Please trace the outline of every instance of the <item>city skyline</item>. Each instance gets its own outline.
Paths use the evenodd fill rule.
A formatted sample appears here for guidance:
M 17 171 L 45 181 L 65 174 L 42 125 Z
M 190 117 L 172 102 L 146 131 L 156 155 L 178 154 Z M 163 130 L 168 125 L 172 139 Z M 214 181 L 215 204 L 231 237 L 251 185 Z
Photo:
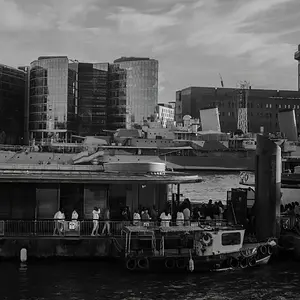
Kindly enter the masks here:
M 155 58 L 160 61 L 159 84 L 159 102 L 175 101 L 175 91 L 188 86 L 220 86 L 219 72 L 224 80 L 225 87 L 235 87 L 238 80 L 248 80 L 254 88 L 297 90 L 297 63 L 294 59 L 294 53 L 297 49 L 299 30 L 297 22 L 300 12 L 300 2 L 295 0 L 252 0 L 247 2 L 236 0 L 223 1 L 217 0 L 204 1 L 188 0 L 183 1 L 167 0 L 163 1 L 153 0 L 138 1 L 134 0 L 125 1 L 115 0 L 89 0 L 83 1 L 77 0 L 45 1 L 29 0 L 25 2 L 20 0 L 8 1 L 0 0 L 0 34 L 2 45 L 0 52 L 2 63 L 13 66 L 25 65 L 42 55 L 64 55 L 85 62 L 106 62 L 122 56 L 143 56 Z

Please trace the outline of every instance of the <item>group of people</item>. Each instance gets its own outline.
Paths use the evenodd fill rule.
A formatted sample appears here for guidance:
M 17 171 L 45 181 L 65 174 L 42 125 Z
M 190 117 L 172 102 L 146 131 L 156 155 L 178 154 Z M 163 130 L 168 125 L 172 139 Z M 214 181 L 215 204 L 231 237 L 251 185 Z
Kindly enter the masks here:
M 184 226 L 190 225 L 191 221 L 197 222 L 203 220 L 223 220 L 225 212 L 224 206 L 221 201 L 213 203 L 210 199 L 208 203 L 202 203 L 197 206 L 193 208 L 188 198 L 187 198 L 177 207 L 173 207 L 173 209 L 168 205 L 160 214 L 154 204 L 151 209 L 143 207 L 138 209 L 134 211 L 132 218 L 128 207 L 125 207 L 122 211 L 121 215 L 124 222 L 129 222 L 129 224 L 132 219 L 132 224 L 137 226 L 142 223 L 153 222 L 159 222 L 160 220 L 160 225 L 166 227 L 170 226 L 171 221 L 174 221 L 175 225 L 180 226 Z
M 300 207 L 299 202 L 295 201 L 297 202 L 292 202 L 285 205 L 281 204 L 281 213 L 291 215 L 295 215 L 300 217 Z
M 160 222 L 160 225 L 168 228 L 173 220 L 175 226 L 188 226 L 192 221 L 196 222 L 204 220 L 222 220 L 226 212 L 221 201 L 213 203 L 210 199 L 208 203 L 202 203 L 193 207 L 192 206 L 188 198 L 186 198 L 180 205 L 176 206 L 167 205 L 160 213 L 154 204 L 151 208 L 141 207 L 133 212 L 132 216 L 128 205 L 121 210 L 120 218 L 123 225 L 128 225 L 132 224 L 138 226 L 144 223 L 156 223 Z M 103 212 L 97 207 L 94 208 L 91 214 L 93 221 L 93 228 L 90 236 L 99 236 L 100 220 L 104 222 L 101 235 L 111 235 L 110 212 L 109 208 L 104 209 Z M 78 229 L 80 224 L 78 220 L 79 215 L 75 209 L 73 210 L 70 223 L 65 222 L 65 216 L 64 209 L 61 209 L 55 214 L 54 219 L 55 223 L 53 235 L 62 235 L 66 229 L 66 223 L 70 229 Z
M 71 217 L 71 221 L 68 223 L 64 222 L 66 221 L 64 210 L 65 209 L 61 208 L 55 213 L 54 218 L 54 230 L 53 235 L 57 235 L 55 234 L 61 235 L 65 232 L 66 228 L 65 229 L 66 224 L 69 224 L 69 229 L 76 230 L 78 230 L 79 226 L 78 216 L 79 218 L 79 216 L 75 208 L 73 211 Z M 91 234 L 91 236 L 98 236 L 99 234 L 99 224 L 101 212 L 100 208 L 96 207 L 95 206 L 92 212 L 93 226 L 93 228 Z M 104 234 L 110 235 L 110 212 L 109 208 L 105 208 L 103 215 L 104 225 L 101 234 L 106 235 Z

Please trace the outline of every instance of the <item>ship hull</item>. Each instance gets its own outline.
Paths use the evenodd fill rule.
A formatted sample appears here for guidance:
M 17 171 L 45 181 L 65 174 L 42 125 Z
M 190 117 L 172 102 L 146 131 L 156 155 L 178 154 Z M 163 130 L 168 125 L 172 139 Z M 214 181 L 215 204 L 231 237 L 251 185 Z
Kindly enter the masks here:
M 111 162 L 162 162 L 166 163 L 168 168 L 178 171 L 184 170 L 189 171 L 195 170 L 196 171 L 253 171 L 255 168 L 255 151 L 215 151 L 199 153 L 199 156 L 177 156 L 137 155 L 124 151 L 121 153 L 116 152 L 112 156 L 110 152 L 105 151 L 105 157 L 104 161 Z M 28 153 L 24 152 L 20 152 L 0 151 L 0 163 L 27 164 L 55 163 L 62 164 L 60 163 L 72 164 L 72 159 L 75 154 L 69 153 L 58 153 L 36 152 L 32 152 Z

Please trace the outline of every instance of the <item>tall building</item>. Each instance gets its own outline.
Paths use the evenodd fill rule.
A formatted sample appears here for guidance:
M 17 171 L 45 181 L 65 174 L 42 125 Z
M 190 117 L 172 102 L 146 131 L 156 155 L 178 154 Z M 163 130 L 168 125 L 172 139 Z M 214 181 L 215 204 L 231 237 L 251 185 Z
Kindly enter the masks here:
M 0 144 L 24 144 L 24 116 L 25 94 L 25 85 L 26 73 L 22 70 L 0 64 Z
M 64 56 L 47 56 L 43 57 L 39 57 L 38 60 L 32 62 L 30 66 L 30 81 L 29 104 L 29 124 L 30 138 L 39 141 L 49 138 L 53 138 L 60 141 L 67 141 L 72 133 L 76 132 L 76 126 L 77 94 L 77 78 L 78 74 L 75 68 L 69 65 L 68 57 Z
M 298 46 L 298 51 L 295 52 L 294 56 L 295 60 L 299 61 L 298 62 L 298 89 L 300 92 L 300 43 Z
M 193 118 L 199 118 L 201 109 L 218 107 L 221 129 L 224 132 L 232 132 L 238 129 L 238 118 L 239 98 L 237 89 L 229 88 L 195 87 L 189 87 L 176 92 L 175 122 L 182 123 L 183 116 L 189 115 Z M 266 90 L 249 88 L 248 93 L 247 108 L 248 132 L 261 132 L 262 126 L 265 132 L 275 133 L 279 131 L 278 112 L 283 109 L 295 109 L 298 132 L 300 129 L 300 91 Z
M 106 129 L 107 123 L 107 104 L 108 82 L 109 63 L 82 63 L 80 62 L 72 65 L 77 65 L 78 79 L 78 104 L 77 121 L 78 119 L 77 128 L 77 134 L 85 136 L 88 135 L 94 135 L 99 134 L 101 130 Z
M 109 98 L 108 109 L 112 114 L 108 121 L 108 125 L 111 129 L 122 128 L 131 128 L 136 124 L 140 125 L 148 118 L 154 115 L 158 100 L 158 61 L 153 59 L 132 57 L 123 57 L 114 61 L 110 68 Z

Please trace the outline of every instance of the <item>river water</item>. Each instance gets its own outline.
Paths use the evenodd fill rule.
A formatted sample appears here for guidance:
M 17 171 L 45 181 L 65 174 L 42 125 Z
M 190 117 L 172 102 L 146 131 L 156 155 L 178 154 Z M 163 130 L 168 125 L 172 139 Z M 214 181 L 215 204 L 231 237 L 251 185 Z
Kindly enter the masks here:
M 129 273 L 120 265 L 116 263 L 100 262 L 64 262 L 60 261 L 52 262 L 47 261 L 33 262 L 29 261 L 26 265 L 15 262 L 0 262 L 0 299 L 25 300 L 78 300 L 117 299 L 136 300 L 143 299 L 150 300 L 154 299 L 199 300 L 213 299 L 220 300 L 230 299 L 234 300 L 263 299 L 267 300 L 272 299 L 282 300 L 287 299 L 300 299 L 300 264 L 286 261 L 248 270 L 235 271 L 220 273 L 192 274 L 135 274 Z M 210 198 L 214 200 L 226 200 L 226 191 L 233 187 L 238 187 L 239 174 L 217 174 L 202 173 L 205 183 L 182 186 L 181 192 L 192 200 L 206 201 Z

